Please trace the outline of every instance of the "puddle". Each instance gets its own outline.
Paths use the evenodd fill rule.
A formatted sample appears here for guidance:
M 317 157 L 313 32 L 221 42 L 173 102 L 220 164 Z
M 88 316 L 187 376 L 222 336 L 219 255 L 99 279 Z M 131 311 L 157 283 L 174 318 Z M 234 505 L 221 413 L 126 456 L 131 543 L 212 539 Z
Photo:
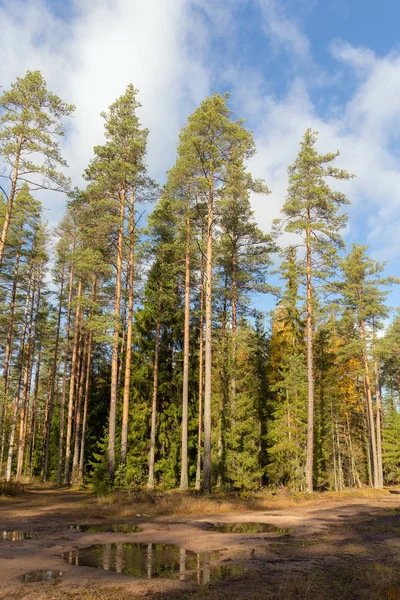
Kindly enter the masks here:
M 141 528 L 135 525 L 123 524 L 97 524 L 95 525 L 70 525 L 68 529 L 77 532 L 81 532 L 96 533 L 100 532 L 115 533 L 132 533 L 144 531 Z
M 37 537 L 36 533 L 31 532 L 9 531 L 2 531 L 0 536 L 2 540 L 14 541 L 18 541 L 28 539 L 33 539 Z
M 212 529 L 213 530 L 222 533 L 252 534 L 257 533 L 274 533 L 287 534 L 293 532 L 293 529 L 281 528 L 272 525 L 267 523 L 247 522 L 240 522 L 236 523 L 222 523 L 210 524 Z
M 245 573 L 245 569 L 237 565 L 231 564 L 233 565 L 220 565 L 210 568 L 204 567 L 199 569 L 195 572 L 187 574 L 186 580 L 200 584 L 204 584 L 223 581 L 237 578 L 241 576 Z
M 93 567 L 133 577 L 150 579 L 159 577 L 173 579 L 177 578 L 181 580 L 196 581 L 200 583 L 207 583 L 211 581 L 219 581 L 232 577 L 239 573 L 234 565 L 214 566 L 210 563 L 219 559 L 219 552 L 207 552 L 197 553 L 169 544 L 117 543 L 110 544 L 99 544 L 81 549 L 76 549 L 62 555 L 69 564 L 79 566 Z
M 36 570 L 30 571 L 18 577 L 19 582 L 28 583 L 47 581 L 53 581 L 59 579 L 63 574 L 63 572 L 55 570 L 48 570 L 42 569 L 44 570 Z

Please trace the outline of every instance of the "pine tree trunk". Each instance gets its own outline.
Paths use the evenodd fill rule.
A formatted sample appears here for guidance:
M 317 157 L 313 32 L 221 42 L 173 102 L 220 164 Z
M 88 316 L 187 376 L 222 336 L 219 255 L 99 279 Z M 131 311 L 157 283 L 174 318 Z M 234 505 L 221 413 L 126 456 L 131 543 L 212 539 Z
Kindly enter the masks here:
M 195 490 L 201 490 L 201 475 L 202 441 L 203 419 L 203 400 L 204 378 L 204 261 L 203 254 L 201 254 L 200 279 L 200 297 L 199 301 L 200 307 L 199 336 L 199 378 L 198 393 L 199 397 L 198 420 L 197 460 Z
M 91 366 L 92 356 L 93 336 L 93 332 L 91 329 L 89 332 L 88 351 L 87 355 L 86 372 L 85 393 L 83 413 L 82 428 L 81 442 L 79 464 L 79 482 L 82 483 L 84 474 L 84 463 L 85 447 L 86 437 L 87 421 L 88 403 L 90 386 Z
M 151 432 L 150 441 L 149 464 L 148 487 L 150 489 L 154 489 L 155 484 L 154 477 L 155 453 L 156 435 L 157 407 L 158 377 L 159 351 L 161 325 L 160 320 L 157 320 L 156 328 L 154 357 L 153 378 L 152 410 L 151 417 Z
M 71 310 L 71 306 L 73 289 L 73 280 L 74 272 L 72 266 L 71 266 L 70 270 L 66 321 L 65 332 L 65 349 L 63 371 L 61 399 L 60 414 L 60 426 L 59 443 L 58 458 L 57 481 L 57 486 L 61 486 L 62 474 L 62 470 L 64 446 L 65 408 L 67 381 L 68 358 L 69 354 Z
M 231 307 L 232 327 L 232 359 L 231 382 L 231 399 L 233 408 L 235 409 L 236 403 L 236 390 L 237 386 L 236 381 L 237 346 L 237 250 L 236 246 L 237 240 L 235 235 L 232 242 L 233 244 L 232 269 Z
M 379 371 L 378 366 L 376 347 L 375 334 L 375 330 L 373 333 L 373 343 L 374 365 L 375 384 L 376 412 L 376 427 L 377 449 L 377 462 L 378 478 L 379 488 L 383 488 L 383 469 L 382 446 L 382 435 L 381 431 L 382 417 L 382 413 L 380 391 Z
M 29 451 L 28 468 L 28 472 L 29 476 L 32 476 L 33 470 L 34 455 L 35 449 L 36 436 L 37 422 L 38 400 L 39 385 L 40 381 L 41 361 L 41 356 L 42 348 L 40 344 L 39 346 L 38 355 L 36 365 L 35 379 L 34 388 L 32 408 L 31 423 L 30 430 Z
M 18 174 L 20 158 L 22 147 L 23 134 L 21 133 L 18 139 L 16 155 L 13 169 L 13 173 L 11 183 L 10 193 L 8 198 L 2 231 L 0 238 L 0 267 L 2 264 L 6 239 L 10 223 L 16 191 Z
M 213 224 L 214 216 L 213 197 L 214 185 L 213 178 L 211 175 L 208 204 L 207 236 L 206 275 L 205 308 L 206 315 L 205 322 L 205 378 L 204 401 L 204 452 L 203 475 L 203 491 L 207 493 L 211 493 L 211 404 L 212 382 L 212 264 L 213 234 Z
M 365 332 L 365 326 L 363 322 L 360 322 L 360 329 L 363 346 L 363 354 L 364 377 L 367 405 L 367 412 L 369 428 L 369 437 L 372 456 L 373 474 L 373 484 L 375 488 L 379 488 L 380 484 L 379 477 L 376 441 L 374 417 L 373 412 L 372 395 L 368 361 L 367 348 Z
M 181 451 L 181 473 L 180 488 L 182 492 L 188 490 L 188 406 L 189 384 L 189 352 L 190 330 L 190 189 L 189 187 L 187 202 L 186 227 L 186 244 L 185 267 L 185 294 L 184 317 L 184 345 L 183 368 L 182 412 Z
M 4 398 L 5 403 L 7 400 L 9 384 L 9 372 L 12 342 L 14 323 L 17 287 L 19 271 L 19 266 L 21 254 L 21 246 L 22 240 L 20 236 L 17 250 L 14 270 L 12 292 L 10 302 L 9 317 L 7 335 L 5 349 L 3 373 Z
M 6 435 L 7 425 L 8 392 L 9 394 L 9 375 L 14 323 L 17 287 L 19 270 L 19 266 L 21 254 L 21 237 L 20 235 L 16 256 L 13 278 L 13 283 L 10 303 L 8 327 L 5 348 L 3 372 L 3 401 L 1 405 L 0 423 L 1 439 L 0 462 L 0 476 L 2 472 Z
M 77 376 L 77 362 L 80 339 L 81 304 L 82 290 L 82 278 L 80 277 L 78 282 L 77 299 L 77 303 L 75 312 L 74 339 L 71 362 L 70 375 L 70 382 L 68 408 L 66 443 L 65 454 L 64 479 L 64 483 L 69 484 L 70 478 L 71 445 L 72 437 L 73 414 L 74 410 L 75 383 Z
M 23 471 L 25 450 L 26 434 L 28 415 L 30 388 L 34 347 L 34 336 L 35 332 L 34 325 L 37 321 L 40 303 L 40 299 L 41 291 L 39 286 L 36 302 L 36 311 L 35 308 L 35 299 L 36 287 L 35 282 L 32 293 L 32 302 L 29 320 L 28 335 L 26 347 L 26 353 L 24 359 L 24 373 L 23 380 L 22 403 L 20 414 L 20 422 L 18 443 L 17 464 L 17 469 L 16 474 L 17 478 L 21 477 Z M 39 284 L 40 287 L 40 278 L 38 278 Z
M 49 404 L 46 427 L 45 445 L 44 454 L 43 481 L 45 482 L 47 479 L 48 462 L 51 427 L 54 402 L 54 397 L 56 385 L 57 375 L 58 355 L 62 308 L 64 284 L 65 270 L 63 266 L 61 276 L 58 311 L 57 316 L 57 320 L 56 335 L 53 360 L 50 391 Z
M 306 280 L 306 292 L 307 296 L 306 300 L 307 308 L 306 331 L 307 351 L 307 369 L 308 391 L 308 406 L 307 429 L 307 444 L 306 467 L 306 479 L 307 491 L 313 492 L 313 465 L 314 435 L 314 377 L 313 354 L 313 334 L 312 311 L 312 261 L 311 254 L 310 231 L 307 232 L 306 267 L 307 267 Z
M 115 456 L 116 418 L 118 394 L 118 356 L 120 332 L 121 287 L 122 273 L 123 247 L 124 223 L 125 195 L 125 189 L 121 191 L 120 206 L 120 221 L 118 233 L 116 273 L 115 302 L 114 300 L 114 328 L 112 348 L 111 382 L 110 401 L 108 437 L 107 466 L 109 477 L 112 485 L 114 481 L 115 471 Z
M 123 402 L 122 429 L 121 434 L 121 464 L 125 467 L 127 456 L 128 427 L 129 417 L 129 400 L 130 392 L 131 370 L 132 342 L 133 318 L 134 292 L 135 251 L 135 201 L 134 190 L 132 190 L 130 206 L 129 233 L 129 253 L 128 276 L 128 302 L 126 351 Z
M 23 329 L 21 337 L 21 343 L 17 371 L 18 373 L 16 390 L 11 421 L 11 427 L 9 441 L 6 470 L 6 480 L 8 483 L 11 479 L 12 471 L 12 465 L 14 450 L 14 445 L 17 421 L 20 397 L 22 377 L 23 358 L 25 353 L 25 340 L 28 323 L 28 316 L 29 304 L 31 296 L 32 280 L 32 274 L 30 274 L 24 309 Z
M 85 389 L 85 381 L 88 351 L 89 337 L 88 333 L 86 333 L 80 362 L 81 362 L 77 400 L 75 414 L 75 425 L 74 448 L 72 466 L 72 471 L 71 480 L 73 484 L 79 484 L 79 454 L 81 438 L 82 405 Z

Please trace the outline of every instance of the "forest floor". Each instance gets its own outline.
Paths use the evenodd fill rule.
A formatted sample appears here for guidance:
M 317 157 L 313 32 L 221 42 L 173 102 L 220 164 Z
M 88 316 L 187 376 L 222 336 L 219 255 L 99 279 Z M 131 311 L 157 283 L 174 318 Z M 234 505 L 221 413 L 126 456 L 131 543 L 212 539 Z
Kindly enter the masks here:
M 288 600 L 400 600 L 400 490 L 394 489 L 381 492 L 317 495 L 296 502 L 290 499 L 226 502 L 204 499 L 179 502 L 177 494 L 153 504 L 141 504 L 125 497 L 100 499 L 86 492 L 37 488 L 29 488 L 22 495 L 12 498 L 0 497 L 0 531 L 35 532 L 36 538 L 17 541 L 0 540 L 0 599 L 5 600 L 76 600 L 132 600 L 139 598 L 170 600 L 204 598 L 215 600 L 222 598 Z M 219 551 L 219 557 L 211 557 L 211 572 L 230 574 L 228 579 L 205 585 L 177 579 L 137 579 L 114 572 L 71 564 L 62 558 L 61 554 L 93 545 L 116 543 L 173 544 L 197 553 Z M 210 530 L 209 524 L 247 522 L 268 523 L 283 530 L 269 533 L 222 533 Z M 79 532 L 68 529 L 71 524 L 92 524 L 119 523 L 139 525 L 142 531 L 138 533 Z M 61 579 L 36 583 L 20 583 L 17 577 L 34 569 L 52 569 L 62 571 Z

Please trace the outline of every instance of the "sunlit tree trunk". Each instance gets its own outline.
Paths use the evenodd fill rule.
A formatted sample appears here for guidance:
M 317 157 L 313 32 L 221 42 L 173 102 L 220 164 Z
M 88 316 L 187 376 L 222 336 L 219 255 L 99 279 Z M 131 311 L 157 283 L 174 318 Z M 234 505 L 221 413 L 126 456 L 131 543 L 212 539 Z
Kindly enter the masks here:
M 127 323 L 126 346 L 125 369 L 123 400 L 122 429 L 121 432 L 121 464 L 126 466 L 127 452 L 128 429 L 129 413 L 129 400 L 130 392 L 131 370 L 132 342 L 133 320 L 134 292 L 135 249 L 135 201 L 134 190 L 132 190 L 129 206 L 130 211 L 129 222 L 129 252 L 128 275 L 128 306 Z
M 75 315 L 74 332 L 74 338 L 70 371 L 70 380 L 67 425 L 66 442 L 65 455 L 64 478 L 64 483 L 68 484 L 70 479 L 71 444 L 72 438 L 73 415 L 74 409 L 75 386 L 77 377 L 77 362 L 80 339 L 81 313 L 82 281 L 81 276 L 79 279 L 78 285 Z
M 74 272 L 72 266 L 70 268 L 67 306 L 67 309 L 65 331 L 65 345 L 64 358 L 63 373 L 61 393 L 60 420 L 60 427 L 58 456 L 57 483 L 58 487 L 61 483 L 62 477 L 62 470 L 64 446 L 65 411 L 65 407 L 67 384 L 67 374 L 69 353 L 70 335 L 71 308 L 73 288 L 73 282 Z
M 199 309 L 200 313 L 199 326 L 199 363 L 198 408 L 198 425 L 197 448 L 197 455 L 196 478 L 195 486 L 196 490 L 200 490 L 201 486 L 202 439 L 203 421 L 203 400 L 204 378 L 204 261 L 203 254 L 201 254 L 200 279 L 200 288 Z
M 313 471 L 314 431 L 314 387 L 313 342 L 312 305 L 312 262 L 311 249 L 310 232 L 308 229 L 306 244 L 306 308 L 307 312 L 306 321 L 307 365 L 308 395 L 307 438 L 306 473 L 306 485 L 309 492 L 313 492 Z M 310 215 L 307 219 L 310 220 Z
M 190 237 L 191 233 L 190 214 L 190 187 L 187 196 L 186 219 L 186 237 L 185 260 L 185 293 L 184 316 L 184 344 L 183 367 L 182 413 L 181 450 L 181 473 L 180 488 L 182 492 L 188 489 L 188 408 L 189 386 L 189 353 L 190 331 Z
M 205 378 L 204 401 L 204 452 L 203 475 L 203 491 L 207 493 L 211 492 L 211 404 L 212 382 L 212 264 L 213 234 L 214 208 L 213 204 L 214 184 L 213 176 L 210 174 L 208 205 L 207 232 L 206 276 L 205 303 Z M 211 167 L 210 172 L 214 173 Z
M 117 247 L 116 280 L 114 306 L 114 329 L 112 347 L 111 382 L 108 439 L 107 463 L 108 473 L 111 481 L 113 484 L 115 472 L 115 456 L 116 418 L 118 394 L 118 358 L 120 331 L 121 290 L 123 251 L 124 223 L 125 197 L 126 190 L 122 189 L 120 197 L 120 208 Z
M 159 319 L 156 324 L 153 374 L 153 385 L 152 402 L 151 427 L 149 461 L 148 489 L 154 489 L 155 483 L 154 476 L 155 456 L 156 434 L 157 412 L 158 375 L 159 355 L 159 350 L 161 330 L 161 324 Z

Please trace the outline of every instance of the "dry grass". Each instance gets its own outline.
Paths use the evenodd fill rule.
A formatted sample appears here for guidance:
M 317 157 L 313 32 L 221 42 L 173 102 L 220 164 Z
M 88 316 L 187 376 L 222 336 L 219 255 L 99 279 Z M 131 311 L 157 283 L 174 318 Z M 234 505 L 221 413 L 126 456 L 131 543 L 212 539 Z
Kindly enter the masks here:
M 284 508 L 296 506 L 306 506 L 328 502 L 362 498 L 373 498 L 388 494 L 387 490 L 374 490 L 368 489 L 347 490 L 342 492 L 327 492 L 301 493 L 291 494 L 286 489 L 277 492 L 263 491 L 247 497 L 238 494 L 221 492 L 206 496 L 191 492 L 187 493 L 182 493 L 178 491 L 158 492 L 154 493 L 142 492 L 132 495 L 120 492 L 104 496 L 97 497 L 95 504 L 91 499 L 86 509 L 93 514 L 101 507 L 102 514 L 117 515 L 122 518 L 128 518 L 139 513 L 151 516 L 176 515 L 202 515 L 225 514 L 242 512 Z

